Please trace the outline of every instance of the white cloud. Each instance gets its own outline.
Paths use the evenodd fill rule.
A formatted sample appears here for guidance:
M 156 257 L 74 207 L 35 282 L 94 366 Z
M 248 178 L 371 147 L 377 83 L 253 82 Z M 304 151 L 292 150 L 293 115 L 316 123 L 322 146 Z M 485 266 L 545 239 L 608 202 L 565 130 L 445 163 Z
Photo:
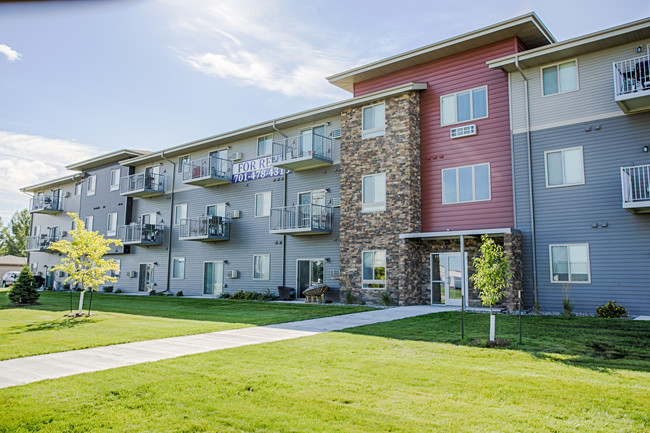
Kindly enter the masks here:
M 10 47 L 4 44 L 0 44 L 0 53 L 6 55 L 9 61 L 13 62 L 21 58 L 21 54 L 14 50 Z
M 4 221 L 8 220 L 14 211 L 27 207 L 28 197 L 18 189 L 41 182 L 71 174 L 64 166 L 73 162 L 84 160 L 101 153 L 101 149 L 72 141 L 0 131 L 0 186 L 0 195 L 3 199 L 0 203 L 0 215 Z

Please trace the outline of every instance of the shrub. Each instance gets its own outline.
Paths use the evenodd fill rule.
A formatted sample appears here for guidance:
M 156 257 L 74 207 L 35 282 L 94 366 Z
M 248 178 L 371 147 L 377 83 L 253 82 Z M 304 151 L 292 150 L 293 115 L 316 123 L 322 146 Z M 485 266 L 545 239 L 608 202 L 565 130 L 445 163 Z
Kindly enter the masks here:
M 156 296 L 157 294 L 158 293 L 154 290 L 152 290 L 148 292 L 149 296 Z
M 392 305 L 393 301 L 390 292 L 387 290 L 385 290 L 381 292 L 380 303 L 385 306 L 389 306 Z
M 112 286 L 105 286 L 101 289 L 106 293 L 110 293 L 113 292 L 114 287 Z
M 116 293 L 122 293 L 122 290 L 119 288 L 118 288 L 113 292 Z
M 222 294 L 219 298 L 226 299 L 241 300 L 258 301 L 262 301 L 274 298 L 269 289 L 265 293 L 261 293 L 252 291 L 247 291 L 241 290 L 235 293 L 230 295 L 226 294 Z
M 34 279 L 29 266 L 24 266 L 15 282 L 13 284 L 7 294 L 8 297 L 12 303 L 21 304 L 35 304 L 40 295 L 34 286 Z
M 352 289 L 350 288 L 346 288 L 346 289 L 344 292 L 344 299 L 346 304 L 351 304 L 355 303 L 355 298 L 352 292 Z
M 231 294 L 229 293 L 222 293 L 219 297 L 219 299 L 229 299 L 231 298 Z
M 628 310 L 621 306 L 617 306 L 615 301 L 611 301 L 606 304 L 602 306 L 597 307 L 596 312 L 599 317 L 610 318 L 622 318 L 628 316 Z
M 67 283 L 63 285 L 63 289 L 67 291 L 70 291 L 71 285 Z
M 180 297 L 184 296 L 184 294 L 182 290 L 181 290 L 177 292 L 176 295 L 176 296 Z
M 563 297 L 563 304 L 564 314 L 569 316 L 572 315 L 573 307 L 573 306 L 570 302 L 570 287 L 567 283 L 562 285 Z

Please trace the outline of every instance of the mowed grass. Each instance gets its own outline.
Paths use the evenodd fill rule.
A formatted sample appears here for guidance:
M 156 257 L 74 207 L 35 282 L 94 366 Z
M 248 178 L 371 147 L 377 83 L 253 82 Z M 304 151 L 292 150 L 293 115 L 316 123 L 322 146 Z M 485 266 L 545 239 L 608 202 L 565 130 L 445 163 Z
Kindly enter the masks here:
M 648 338 L 650 324 L 606 319 L 527 317 L 523 324 L 528 337 L 514 349 L 488 349 L 469 346 L 460 341 L 460 313 L 441 313 L 293 340 L 214 352 L 0 390 L 0 432 L 350 432 L 650 432 L 650 368 L 646 353 L 630 342 Z M 487 315 L 466 314 L 469 339 L 482 336 L 487 330 Z M 587 343 L 590 338 L 619 348 L 623 358 L 594 353 Z M 502 337 L 517 326 L 516 317 L 498 317 Z
M 64 316 L 70 309 L 70 293 L 45 291 L 41 293 L 38 305 L 23 307 L 10 307 L 7 297 L 0 294 L 0 360 L 77 349 L 143 340 L 225 330 L 257 325 L 264 325 L 350 313 L 369 310 L 365 307 L 321 305 L 310 305 L 169 297 L 132 296 L 101 294 L 93 294 L 92 309 L 93 314 L 89 317 L 70 318 Z M 78 304 L 78 294 L 73 294 L 73 308 L 75 312 Z M 87 312 L 89 298 L 87 294 L 85 303 Z

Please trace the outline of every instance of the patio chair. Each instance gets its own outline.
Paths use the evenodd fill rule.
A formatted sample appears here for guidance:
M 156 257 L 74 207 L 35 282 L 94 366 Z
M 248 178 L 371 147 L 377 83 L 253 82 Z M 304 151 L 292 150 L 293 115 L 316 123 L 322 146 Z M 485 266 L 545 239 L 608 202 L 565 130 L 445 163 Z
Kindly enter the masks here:
M 309 287 L 302 292 L 305 296 L 305 303 L 309 303 L 313 302 L 320 303 L 324 303 L 324 293 L 328 290 L 328 286 L 324 284 L 318 284 Z

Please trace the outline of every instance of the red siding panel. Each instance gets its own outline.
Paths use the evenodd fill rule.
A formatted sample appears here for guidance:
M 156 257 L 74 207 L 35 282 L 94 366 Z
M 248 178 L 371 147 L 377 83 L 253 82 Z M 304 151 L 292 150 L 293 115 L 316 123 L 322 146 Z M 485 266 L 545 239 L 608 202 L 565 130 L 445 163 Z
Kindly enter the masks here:
M 399 71 L 355 84 L 355 97 L 410 82 L 428 82 L 428 88 L 421 93 L 421 135 L 422 231 L 434 231 L 513 227 L 514 222 L 513 211 L 510 143 L 510 128 L 507 74 L 500 70 L 490 70 L 486 65 L 486 61 L 514 53 L 519 45 L 517 39 L 509 39 L 480 48 Z M 491 201 L 443 205 L 441 177 L 442 169 L 476 164 L 490 162 L 491 190 Z M 488 118 L 444 127 L 440 126 L 440 96 L 482 86 L 488 85 Z M 475 123 L 478 130 L 478 135 L 451 140 L 449 134 L 450 128 Z

